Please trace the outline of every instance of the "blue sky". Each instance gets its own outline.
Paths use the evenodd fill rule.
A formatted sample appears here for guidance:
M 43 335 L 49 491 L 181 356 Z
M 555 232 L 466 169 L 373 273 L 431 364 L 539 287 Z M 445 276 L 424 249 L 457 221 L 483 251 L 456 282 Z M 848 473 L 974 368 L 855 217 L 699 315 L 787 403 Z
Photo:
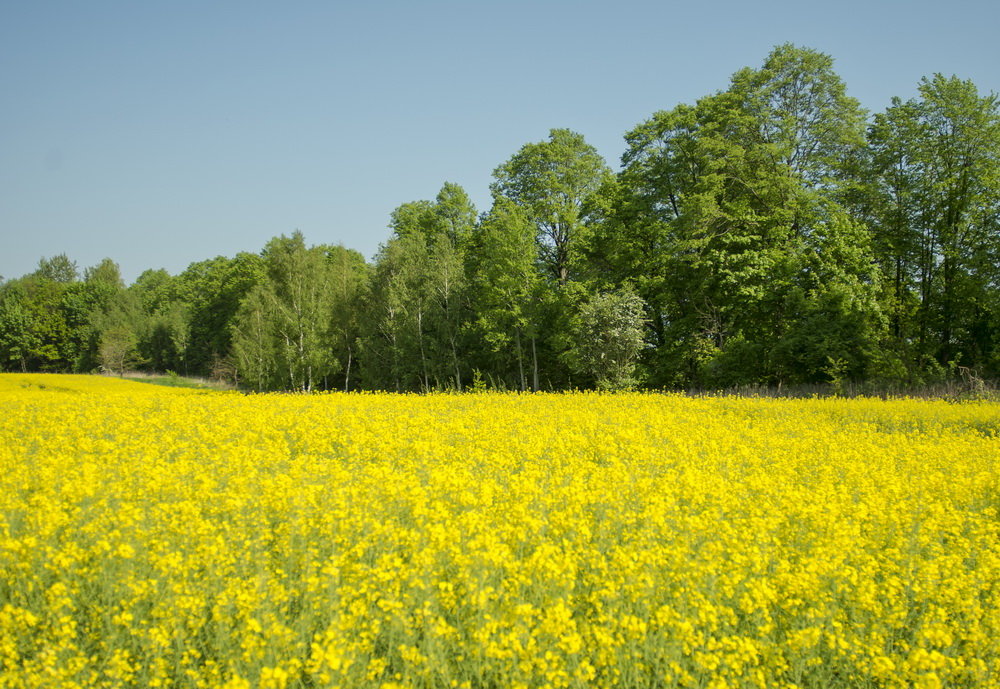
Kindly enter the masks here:
M 128 282 L 149 267 L 180 273 L 191 261 L 261 249 L 269 238 L 301 229 L 309 243 L 341 243 L 371 258 L 388 236 L 389 213 L 402 202 L 434 197 L 445 180 L 464 185 L 480 211 L 488 209 L 491 172 L 525 143 L 545 139 L 550 128 L 567 127 L 582 133 L 616 170 L 625 132 L 657 111 L 725 88 L 731 74 L 744 66 L 759 66 L 774 45 L 790 42 L 829 53 L 852 95 L 871 111 L 884 109 L 892 96 L 913 97 L 920 78 L 938 72 L 975 81 L 981 93 L 1000 90 L 1000 4 L 994 1 L 912 2 L 647 2 L 643 1 L 427 2 L 19 2 L 0 0 L 0 275 L 10 279 L 34 270 L 40 257 L 66 253 L 83 269 L 108 256 L 118 262 Z

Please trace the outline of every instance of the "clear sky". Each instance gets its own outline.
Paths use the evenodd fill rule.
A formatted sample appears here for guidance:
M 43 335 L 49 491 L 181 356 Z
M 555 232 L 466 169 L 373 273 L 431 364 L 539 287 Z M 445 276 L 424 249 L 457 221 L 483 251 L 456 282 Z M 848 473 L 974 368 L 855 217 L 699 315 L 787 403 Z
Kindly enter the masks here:
M 464 185 L 480 211 L 487 210 L 492 170 L 526 143 L 545 139 L 550 128 L 566 127 L 582 133 L 617 170 L 624 133 L 653 113 L 725 88 L 730 74 L 745 66 L 759 66 L 774 45 L 789 42 L 830 53 L 851 94 L 871 111 L 883 110 L 892 96 L 913 97 L 920 78 L 938 72 L 975 81 L 981 93 L 1000 92 L 1000 4 L 996 0 L 908 1 L 607 1 L 536 0 L 499 2 L 371 1 L 204 2 L 0 0 L 0 275 L 10 279 L 32 271 L 41 257 L 65 253 L 83 269 L 111 256 L 130 283 L 146 268 L 164 268 L 175 275 L 193 261 L 261 249 L 269 238 L 301 229 L 309 243 L 341 243 L 371 258 L 388 236 L 388 215 L 402 202 L 433 198 L 445 180 Z

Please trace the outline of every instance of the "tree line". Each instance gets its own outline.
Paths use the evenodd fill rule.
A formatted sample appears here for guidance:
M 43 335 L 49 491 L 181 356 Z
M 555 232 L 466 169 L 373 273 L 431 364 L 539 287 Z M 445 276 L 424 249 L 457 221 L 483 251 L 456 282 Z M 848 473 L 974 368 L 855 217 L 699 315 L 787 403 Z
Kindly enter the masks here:
M 446 182 L 435 199 L 403 203 L 390 215 L 391 234 L 372 262 L 343 246 L 308 246 L 300 233 L 273 238 L 260 252 L 195 262 L 179 275 L 149 269 L 128 287 L 110 258 L 82 273 L 65 254 L 42 260 L 34 273 L 0 283 L 0 365 L 4 370 L 71 371 L 143 369 L 228 378 L 252 390 L 366 390 L 423 391 L 442 389 L 690 388 L 879 381 L 919 386 L 967 371 L 987 380 L 1000 377 L 1000 104 L 996 94 L 980 95 L 972 82 L 938 74 L 920 81 L 915 99 L 893 99 L 886 111 L 870 116 L 849 96 L 828 55 L 788 44 L 776 47 L 759 68 L 736 71 L 727 89 L 653 115 L 625 135 L 626 149 L 616 174 L 578 132 L 553 128 L 546 140 L 525 145 L 494 170 L 491 207 L 480 215 L 461 186 Z

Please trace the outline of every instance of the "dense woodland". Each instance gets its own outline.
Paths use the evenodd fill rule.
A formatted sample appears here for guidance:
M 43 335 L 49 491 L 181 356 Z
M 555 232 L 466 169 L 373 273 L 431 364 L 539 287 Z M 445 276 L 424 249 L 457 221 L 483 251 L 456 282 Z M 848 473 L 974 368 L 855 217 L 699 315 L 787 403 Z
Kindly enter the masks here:
M 990 381 L 1000 376 L 1000 99 L 957 77 L 927 76 L 912 100 L 893 99 L 886 111 L 870 116 L 848 94 L 829 56 L 787 44 L 776 48 L 760 68 L 738 70 L 725 90 L 653 115 L 626 134 L 620 172 L 615 174 L 579 133 L 554 128 L 545 141 L 525 145 L 494 171 L 491 208 L 479 214 L 460 185 L 445 183 L 435 199 L 403 203 L 391 214 L 391 234 L 372 263 L 343 246 L 309 246 L 300 233 L 273 238 L 260 252 L 195 262 L 179 275 L 149 269 L 128 287 L 110 258 L 82 272 L 65 254 L 41 260 L 36 272 L 0 283 L 0 369 L 11 371 L 153 370 L 230 379 L 251 390 L 325 389 L 415 391 L 492 387 L 516 390 L 643 387 L 661 389 L 881 381 L 917 386 L 963 374 Z

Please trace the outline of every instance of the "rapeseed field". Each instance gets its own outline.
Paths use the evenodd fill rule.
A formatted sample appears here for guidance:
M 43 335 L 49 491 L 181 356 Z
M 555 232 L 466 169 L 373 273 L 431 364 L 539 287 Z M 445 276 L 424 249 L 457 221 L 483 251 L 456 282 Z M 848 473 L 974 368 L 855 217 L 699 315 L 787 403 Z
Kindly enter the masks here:
M 639 394 L 253 395 L 173 389 L 102 377 L 0 375 L 0 687 L 454 688 L 603 687 L 984 687 L 1000 685 L 1000 405 L 986 403 L 820 399 L 794 401 Z

